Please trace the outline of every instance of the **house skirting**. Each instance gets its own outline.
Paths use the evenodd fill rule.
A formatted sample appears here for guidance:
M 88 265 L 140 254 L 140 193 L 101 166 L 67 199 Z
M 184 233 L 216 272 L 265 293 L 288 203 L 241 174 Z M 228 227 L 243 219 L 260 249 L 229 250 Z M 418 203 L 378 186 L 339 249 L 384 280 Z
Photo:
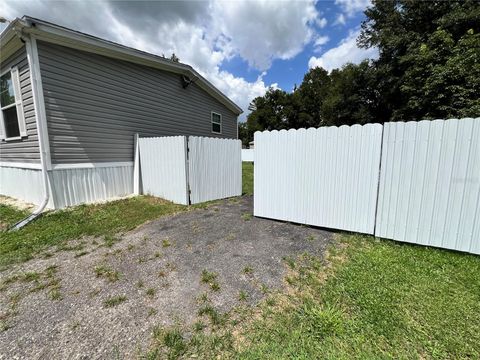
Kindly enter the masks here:
M 91 203 L 105 201 L 133 194 L 133 162 L 119 162 L 117 163 L 71 164 L 53 165 L 53 169 L 48 171 L 49 176 L 50 198 L 47 207 L 51 209 L 59 209 L 84 203 Z M 41 171 L 33 166 L 23 167 L 17 164 L 7 164 L 3 163 L 0 167 L 0 194 L 15 198 L 38 205 L 42 202 L 44 196 Z

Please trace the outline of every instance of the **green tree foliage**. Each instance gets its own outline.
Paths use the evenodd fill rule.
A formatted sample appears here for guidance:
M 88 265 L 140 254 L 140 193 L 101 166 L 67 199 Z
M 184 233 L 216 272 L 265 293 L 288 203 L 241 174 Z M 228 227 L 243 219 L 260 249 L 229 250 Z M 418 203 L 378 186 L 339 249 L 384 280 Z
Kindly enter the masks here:
M 299 87 L 291 93 L 272 88 L 262 97 L 258 97 L 252 101 L 250 113 L 240 132 L 241 136 L 247 143 L 252 140 L 255 131 L 291 128 L 310 127 L 376 122 L 397 121 L 458 117 L 475 117 L 480 115 L 480 2 L 473 0 L 457 1 L 373 0 L 372 5 L 365 12 L 367 19 L 363 22 L 358 44 L 363 47 L 378 47 L 380 57 L 374 61 L 365 61 L 358 65 L 348 64 L 329 73 L 321 68 L 311 69 L 305 76 Z

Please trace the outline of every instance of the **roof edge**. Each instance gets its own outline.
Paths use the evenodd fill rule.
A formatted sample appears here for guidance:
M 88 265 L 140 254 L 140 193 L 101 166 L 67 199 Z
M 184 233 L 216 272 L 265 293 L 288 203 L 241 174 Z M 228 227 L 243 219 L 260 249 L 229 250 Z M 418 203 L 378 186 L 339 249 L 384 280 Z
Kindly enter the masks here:
M 8 25 L 0 35 L 1 44 L 8 37 L 17 30 L 21 30 L 22 34 L 30 34 L 40 40 L 99 54 L 104 56 L 116 58 L 167 71 L 190 76 L 197 79 L 196 84 L 227 107 L 238 116 L 244 111 L 192 67 L 186 64 L 173 62 L 157 55 L 126 46 L 91 35 L 74 30 L 39 19 L 25 15 L 22 19 L 17 18 Z

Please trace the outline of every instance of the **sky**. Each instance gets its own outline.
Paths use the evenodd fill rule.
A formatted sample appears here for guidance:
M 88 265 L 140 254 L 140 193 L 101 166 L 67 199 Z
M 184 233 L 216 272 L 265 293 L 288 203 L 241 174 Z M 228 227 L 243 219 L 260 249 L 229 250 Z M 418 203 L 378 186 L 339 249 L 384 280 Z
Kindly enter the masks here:
M 1 0 L 0 5 L 0 16 L 10 20 L 24 15 L 28 15 L 155 54 L 170 56 L 174 52 L 182 62 L 191 65 L 246 112 L 239 118 L 243 121 L 248 113 L 248 105 L 252 99 L 265 93 L 269 87 L 278 88 L 291 92 L 296 84 L 300 84 L 305 73 L 312 67 L 320 66 L 330 71 L 349 62 L 358 63 L 367 58 L 375 58 L 379 55 L 377 49 L 359 49 L 356 44 L 365 9 L 371 0 L 333 0 L 329 1 L 313 0 L 292 1 L 274 0 L 224 1 L 215 0 L 203 1 L 116 1 L 112 0 L 80 1 L 62 1 L 40 0 L 33 1 Z M 6 24 L 0 24 L 0 31 L 5 28 Z

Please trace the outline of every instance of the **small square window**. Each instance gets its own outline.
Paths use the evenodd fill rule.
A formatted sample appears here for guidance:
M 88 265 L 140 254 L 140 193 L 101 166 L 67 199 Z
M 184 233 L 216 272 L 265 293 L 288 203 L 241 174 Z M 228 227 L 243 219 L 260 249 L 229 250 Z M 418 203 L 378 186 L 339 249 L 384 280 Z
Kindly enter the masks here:
M 222 132 L 222 118 L 221 114 L 216 113 L 212 112 L 211 115 L 212 133 L 216 133 L 221 134 Z

